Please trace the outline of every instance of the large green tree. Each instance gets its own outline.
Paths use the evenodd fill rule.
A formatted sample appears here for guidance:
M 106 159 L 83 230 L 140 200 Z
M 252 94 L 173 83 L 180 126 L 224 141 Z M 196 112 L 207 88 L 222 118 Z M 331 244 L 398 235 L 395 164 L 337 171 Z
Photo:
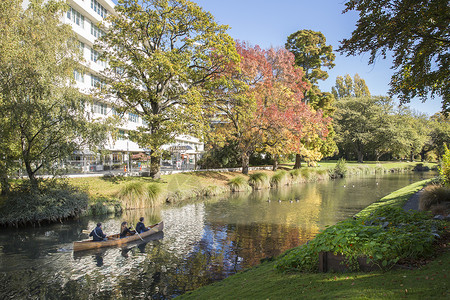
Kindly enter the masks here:
M 335 115 L 334 124 L 337 135 L 337 142 L 341 152 L 356 154 L 358 162 L 362 163 L 366 154 L 378 152 L 379 155 L 389 152 L 393 141 L 395 141 L 393 133 L 395 129 L 394 125 L 392 99 L 384 97 L 352 97 L 350 98 L 343 98 L 335 103 L 337 109 Z
M 397 72 L 392 76 L 390 93 L 398 96 L 401 102 L 405 103 L 410 101 L 413 97 L 419 97 L 425 101 L 429 96 L 442 96 L 442 110 L 448 112 L 450 108 L 450 70 L 449 66 L 450 56 L 449 50 L 450 44 L 450 7 L 447 0 L 352 0 L 346 2 L 346 8 L 343 12 L 359 11 L 359 19 L 356 24 L 356 28 L 349 39 L 344 39 L 339 50 L 348 55 L 357 55 L 366 52 L 370 53 L 369 63 L 373 64 L 380 55 L 384 58 L 392 52 L 394 60 L 393 67 Z
M 287 41 L 285 45 L 286 49 L 293 53 L 295 57 L 295 64 L 304 70 L 303 81 L 307 82 L 311 87 L 304 92 L 304 102 L 309 104 L 313 109 L 322 111 L 325 117 L 331 117 L 334 111 L 333 104 L 334 98 L 332 94 L 326 92 L 322 92 L 318 86 L 319 80 L 326 80 L 328 76 L 326 69 L 332 69 L 335 65 L 334 63 L 335 55 L 332 50 L 332 46 L 326 44 L 326 39 L 323 33 L 305 29 L 295 32 L 288 36 Z M 331 123 L 328 129 L 329 133 L 325 139 L 305 140 L 302 141 L 302 149 L 307 152 L 316 152 L 320 157 L 333 154 L 337 149 L 334 139 L 334 132 Z M 296 160 L 294 168 L 300 168 L 302 158 L 306 156 L 301 153 L 296 153 Z
M 349 74 L 346 74 L 345 77 L 337 76 L 335 86 L 332 87 L 332 93 L 336 99 L 348 97 L 366 97 L 370 96 L 370 92 L 366 84 L 364 79 L 363 79 L 357 74 L 355 74 L 353 80 Z
M 295 57 L 295 65 L 302 67 L 304 74 L 303 80 L 314 86 L 317 86 L 319 80 L 324 80 L 328 78 L 328 73 L 321 68 L 326 68 L 330 69 L 335 66 L 334 61 L 335 55 L 332 51 L 332 46 L 326 44 L 326 38 L 322 33 L 311 30 L 299 30 L 288 37 L 285 45 L 286 49 L 293 53 Z M 305 97 L 308 96 L 306 91 Z
M 57 162 L 68 157 L 74 151 L 91 143 L 96 144 L 105 137 L 101 123 L 91 123 L 85 114 L 85 96 L 81 95 L 72 85 L 74 68 L 79 66 L 80 51 L 70 26 L 61 24 L 60 19 L 62 12 L 67 8 L 63 2 L 55 1 L 31 0 L 26 9 L 22 9 L 22 0 L 5 0 L 0 3 L 0 84 L 0 149 L 2 180 L 2 192 L 8 192 L 7 176 L 16 162 L 21 161 L 33 186 L 37 186 L 37 174 L 42 169 L 52 170 Z
M 436 151 L 437 157 L 442 157 L 445 151 L 444 146 L 446 143 L 450 148 L 450 118 L 446 117 L 441 113 L 437 113 L 431 117 L 429 125 L 430 129 L 431 130 L 429 134 L 430 138 L 430 148 Z
M 184 0 L 119 0 L 115 8 L 116 14 L 109 15 L 106 21 L 109 25 L 104 36 L 99 39 L 98 47 L 111 67 L 104 72 L 108 85 L 101 93 L 112 95 L 111 99 L 116 99 L 117 107 L 140 115 L 145 122 L 138 132 L 131 133 L 131 138 L 137 142 L 140 146 L 151 150 L 151 177 L 159 177 L 161 150 L 161 146 L 171 142 L 180 134 L 189 134 L 200 136 L 205 123 L 203 111 L 206 106 L 204 94 L 216 77 L 230 61 L 238 59 L 232 38 L 226 33 L 228 26 L 218 25 L 211 14 L 205 11 L 195 3 Z

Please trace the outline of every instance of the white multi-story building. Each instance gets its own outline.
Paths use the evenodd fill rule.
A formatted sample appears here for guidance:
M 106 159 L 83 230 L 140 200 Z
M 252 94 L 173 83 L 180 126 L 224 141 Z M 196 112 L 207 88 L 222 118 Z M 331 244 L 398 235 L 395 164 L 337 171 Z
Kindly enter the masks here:
M 96 39 L 104 33 L 97 25 L 109 14 L 114 14 L 114 3 L 110 0 L 69 0 L 70 9 L 64 15 L 63 22 L 70 24 L 78 38 L 86 64 L 86 72 L 75 71 L 74 75 L 77 86 L 83 93 L 88 93 L 102 82 L 101 71 L 106 67 L 106 63 L 98 59 L 99 53 L 93 49 Z M 130 158 L 141 156 L 145 153 L 145 149 L 140 148 L 137 144 L 127 138 L 127 132 L 131 131 L 142 125 L 143 120 L 137 114 L 129 113 L 123 116 L 124 122 L 119 127 L 118 139 L 110 139 L 105 148 L 109 153 L 103 156 L 85 151 L 75 155 L 72 162 L 83 166 L 84 171 L 102 170 L 114 166 L 130 166 Z M 197 138 L 186 135 L 176 137 L 175 143 L 163 147 L 172 153 L 172 157 L 164 162 L 163 166 L 168 166 L 178 169 L 195 166 L 197 154 L 202 153 L 204 149 L 203 143 Z M 90 110 L 94 118 L 101 118 L 116 114 L 113 106 L 109 103 L 98 101 L 91 104 Z

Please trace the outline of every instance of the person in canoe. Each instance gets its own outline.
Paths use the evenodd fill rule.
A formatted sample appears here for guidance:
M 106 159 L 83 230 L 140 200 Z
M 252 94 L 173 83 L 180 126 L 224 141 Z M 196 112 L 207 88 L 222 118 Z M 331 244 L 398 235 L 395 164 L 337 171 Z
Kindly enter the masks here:
M 97 223 L 97 227 L 93 230 L 92 231 L 92 232 L 88 235 L 93 237 L 93 241 L 101 241 L 105 240 L 106 236 L 103 232 L 102 229 L 102 225 L 99 221 L 99 223 Z
M 125 220 L 123 223 L 122 221 L 120 233 L 120 238 L 124 238 L 126 237 L 128 233 L 133 234 L 128 226 L 127 226 L 128 224 Z
M 149 228 L 147 228 L 144 224 L 144 217 L 140 217 L 139 221 L 136 225 L 136 230 L 138 233 L 142 233 L 149 230 Z

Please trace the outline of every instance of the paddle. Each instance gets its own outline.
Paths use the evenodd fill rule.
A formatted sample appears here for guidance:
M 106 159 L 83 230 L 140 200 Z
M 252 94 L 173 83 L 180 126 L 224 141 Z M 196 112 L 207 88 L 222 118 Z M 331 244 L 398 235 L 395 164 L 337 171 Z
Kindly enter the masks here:
M 144 241 L 142 237 L 141 236 L 137 231 L 138 230 L 134 229 L 136 233 L 137 234 L 138 234 L 138 235 L 142 241 Z M 129 225 L 131 226 L 129 227 L 134 228 L 132 224 Z

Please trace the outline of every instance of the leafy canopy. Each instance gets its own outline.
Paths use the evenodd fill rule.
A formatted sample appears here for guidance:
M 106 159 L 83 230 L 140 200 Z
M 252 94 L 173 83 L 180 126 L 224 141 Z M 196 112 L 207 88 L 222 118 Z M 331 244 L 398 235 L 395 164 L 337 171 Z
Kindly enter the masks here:
M 370 53 L 370 64 L 374 63 L 380 54 L 384 59 L 391 50 L 393 54 L 393 68 L 397 72 L 392 76 L 390 93 L 399 96 L 401 103 L 407 103 L 414 97 L 419 97 L 424 101 L 429 97 L 442 96 L 442 111 L 450 112 L 450 70 L 449 66 L 450 56 L 449 50 L 450 42 L 450 7 L 447 0 L 352 0 L 346 2 L 344 13 L 354 10 L 359 12 L 360 17 L 350 38 L 342 41 L 339 50 L 348 55 L 357 55 L 366 52 Z
M 300 30 L 290 35 L 287 39 L 286 49 L 293 53 L 295 57 L 295 65 L 302 67 L 304 74 L 304 79 L 306 79 L 312 84 L 317 84 L 318 80 L 324 80 L 328 78 L 328 73 L 320 68 L 325 67 L 330 69 L 335 66 L 334 61 L 335 55 L 332 51 L 332 45 L 326 45 L 326 38 L 321 32 L 317 32 L 310 30 Z
M 348 97 L 366 97 L 370 96 L 370 92 L 366 84 L 364 79 L 363 79 L 357 74 L 354 75 L 354 79 L 352 79 L 350 75 L 347 73 L 345 77 L 337 76 L 335 86 L 332 87 L 332 93 L 335 97 L 337 99 Z
M 226 139 L 236 141 L 242 156 L 244 167 L 248 161 L 248 157 L 255 150 L 263 151 L 271 154 L 274 158 L 300 150 L 301 139 L 307 137 L 311 139 L 324 137 L 328 134 L 327 126 L 330 120 L 324 117 L 320 111 L 316 112 L 302 102 L 304 93 L 308 86 L 303 80 L 303 71 L 294 64 L 294 55 L 285 49 L 271 49 L 265 50 L 257 46 L 252 47 L 246 43 L 237 43 L 236 48 L 241 57 L 240 64 L 231 66 L 228 73 L 224 73 L 226 85 L 220 86 L 215 95 L 214 107 L 217 112 L 218 123 L 215 128 L 214 135 L 216 139 Z
M 204 93 L 210 88 L 211 83 L 230 61 L 238 59 L 232 38 L 226 33 L 228 26 L 218 25 L 211 14 L 192 2 L 184 0 L 120 0 L 115 8 L 117 14 L 108 15 L 107 21 L 109 25 L 104 36 L 99 39 L 98 47 L 110 66 L 104 74 L 109 84 L 104 92 L 117 100 L 116 105 L 119 110 L 131 112 L 141 116 L 145 122 L 131 137 L 142 147 L 151 149 L 153 157 L 161 157 L 162 145 L 172 142 L 177 134 L 201 135 L 205 122 L 203 112 L 205 105 Z M 156 173 L 159 169 L 159 159 L 151 166 Z
M 72 85 L 74 68 L 79 67 L 80 57 L 79 46 L 69 25 L 61 24 L 60 15 L 68 7 L 61 1 L 32 0 L 26 9 L 22 9 L 22 1 L 7 0 L 0 3 L 0 27 L 2 31 L 0 42 L 0 134 L 1 140 L 0 145 L 1 169 L 7 173 L 11 171 L 14 161 L 21 160 L 32 183 L 36 182 L 36 175 L 39 170 L 53 168 L 56 162 L 67 157 L 75 151 L 89 144 L 98 144 L 104 137 L 101 123 L 92 123 L 86 118 L 84 101 L 87 99 Z M 6 186 L 2 180 L 2 188 Z

